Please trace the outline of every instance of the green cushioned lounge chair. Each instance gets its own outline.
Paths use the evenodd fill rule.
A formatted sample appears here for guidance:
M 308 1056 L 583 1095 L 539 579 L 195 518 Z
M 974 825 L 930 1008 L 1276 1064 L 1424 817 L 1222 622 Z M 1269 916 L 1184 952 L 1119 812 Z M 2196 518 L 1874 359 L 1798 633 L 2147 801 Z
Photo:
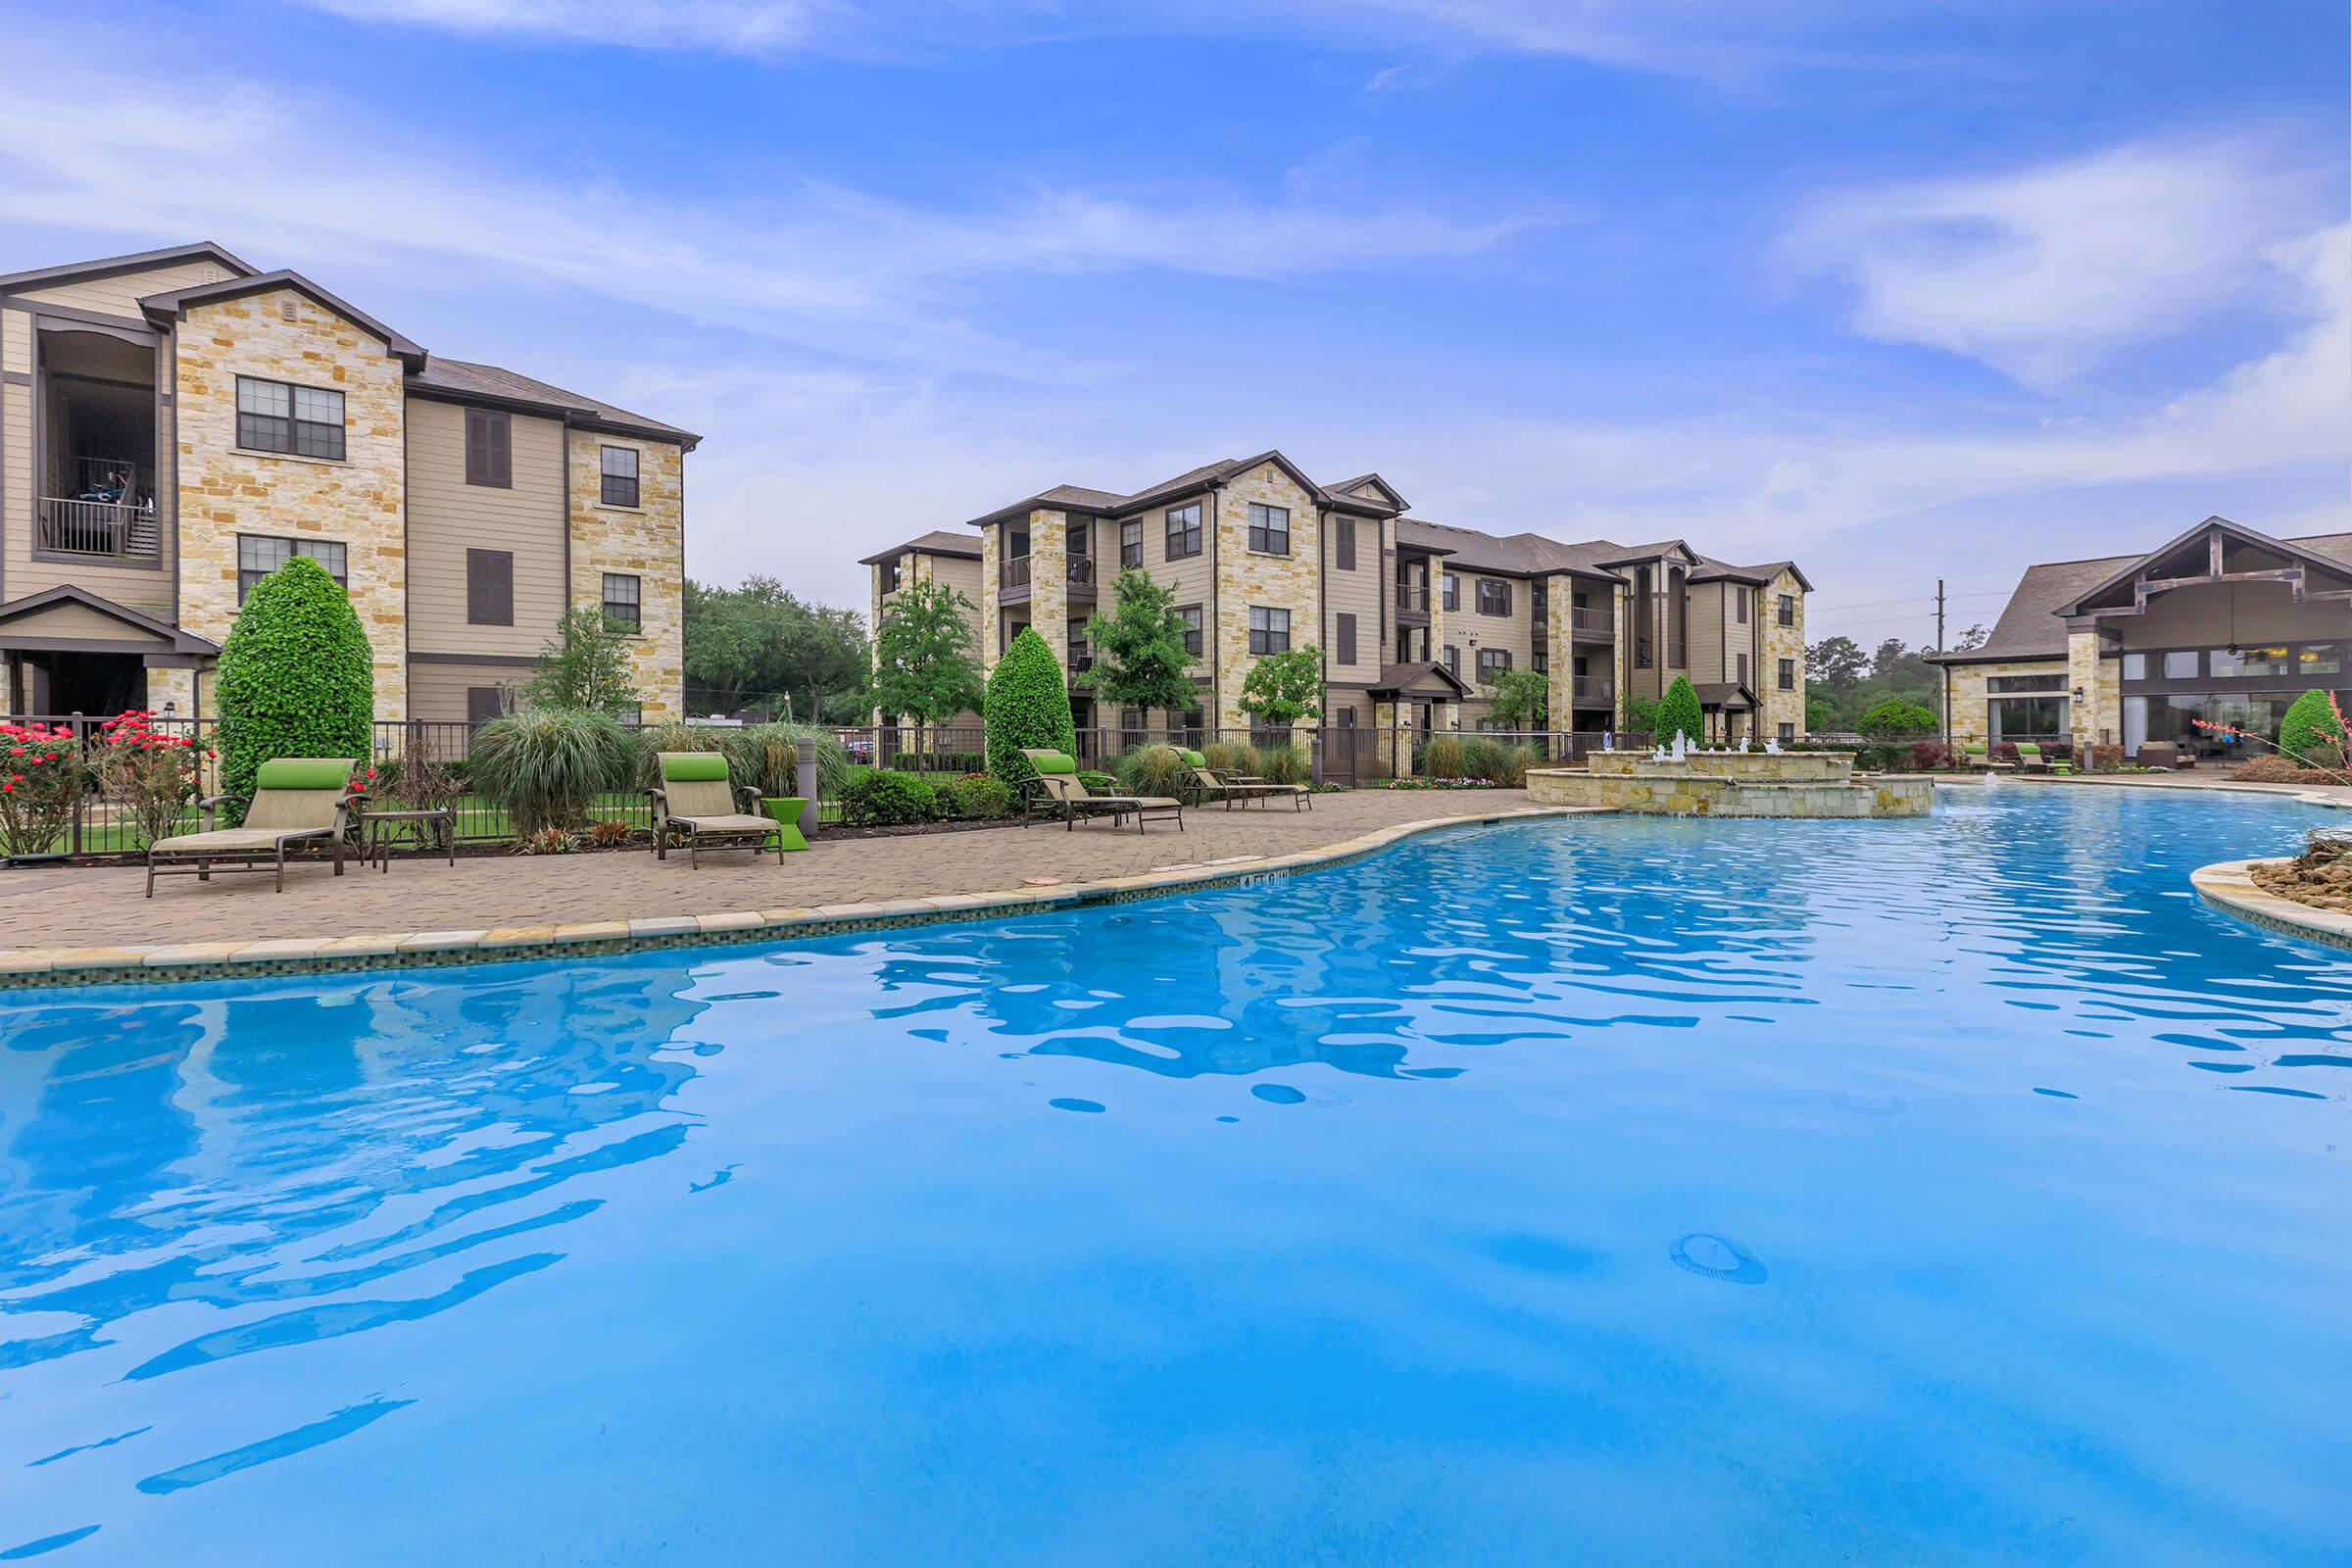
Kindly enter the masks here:
M 161 839 L 148 847 L 146 897 L 152 898 L 158 875 L 193 874 L 208 882 L 215 870 L 249 872 L 274 869 L 276 890 L 283 892 L 286 851 L 322 843 L 331 852 L 335 876 L 344 874 L 343 848 L 349 820 L 350 783 L 357 761 L 335 759 L 273 759 L 260 765 L 251 798 L 227 794 L 200 801 L 205 830 Z M 242 826 L 220 830 L 213 826 L 219 807 L 235 800 L 249 800 Z
M 699 849 L 706 840 L 719 847 L 748 845 L 757 852 L 773 841 L 780 865 L 786 849 L 776 821 L 760 812 L 761 792 L 746 785 L 741 789 L 749 803 L 739 802 L 723 756 L 716 753 L 658 753 L 661 785 L 647 791 L 652 801 L 657 858 L 664 859 L 671 834 L 683 835 L 690 853 L 690 865 L 699 867 Z
M 1033 816 L 1059 816 L 1070 831 L 1082 817 L 1108 816 L 1116 826 L 1128 815 L 1136 816 L 1140 835 L 1152 816 L 1172 816 L 1182 832 L 1182 802 L 1171 798 L 1102 795 L 1092 793 L 1080 775 L 1073 758 L 1057 751 L 1026 748 L 1022 752 L 1037 773 L 1025 788 L 1025 801 Z
M 2050 765 L 2037 744 L 2020 742 L 2015 745 L 2020 760 L 2020 769 L 2026 771 L 2044 772 L 2049 771 Z
M 1207 767 L 1204 753 L 1186 749 L 1181 753 L 1194 779 L 1206 798 L 1222 800 L 1229 810 L 1236 802 L 1255 801 L 1262 806 L 1273 799 L 1282 798 L 1292 800 L 1296 809 L 1311 808 L 1311 791 L 1302 785 L 1274 783 L 1258 777 L 1226 773 Z

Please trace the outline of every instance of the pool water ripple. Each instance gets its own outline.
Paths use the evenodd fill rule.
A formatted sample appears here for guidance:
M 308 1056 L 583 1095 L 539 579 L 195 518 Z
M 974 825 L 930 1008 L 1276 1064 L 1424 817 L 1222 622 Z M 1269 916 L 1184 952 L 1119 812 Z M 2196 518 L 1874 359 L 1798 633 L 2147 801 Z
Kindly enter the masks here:
M 1287 882 L 1009 920 L 630 958 L 19 996 L 0 1021 L 0 1559 L 117 1563 L 400 1562 L 1178 1563 L 1947 1560 L 2336 1561 L 2352 1359 L 2351 1150 L 2352 961 L 2241 925 L 2180 894 L 2198 863 L 2287 849 L 2319 813 L 2285 802 L 2128 791 L 1950 790 L 1924 823 L 1684 823 L 1589 818 L 1463 831 Z

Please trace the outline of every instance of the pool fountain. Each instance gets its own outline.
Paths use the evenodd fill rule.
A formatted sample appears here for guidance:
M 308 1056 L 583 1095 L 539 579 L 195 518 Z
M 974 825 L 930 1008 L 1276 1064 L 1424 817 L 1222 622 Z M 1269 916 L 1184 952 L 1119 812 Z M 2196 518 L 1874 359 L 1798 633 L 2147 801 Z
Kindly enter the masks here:
M 1737 817 L 1886 818 L 1927 815 L 1933 805 L 1934 781 L 1924 778 L 1856 776 L 1851 752 L 1782 752 L 1776 742 L 1760 752 L 1739 749 L 1693 750 L 1679 733 L 1672 747 L 1640 752 L 1610 750 L 1592 754 L 1584 768 L 1530 769 L 1526 783 L 1531 798 L 1541 804 L 1609 808 L 1637 814 Z

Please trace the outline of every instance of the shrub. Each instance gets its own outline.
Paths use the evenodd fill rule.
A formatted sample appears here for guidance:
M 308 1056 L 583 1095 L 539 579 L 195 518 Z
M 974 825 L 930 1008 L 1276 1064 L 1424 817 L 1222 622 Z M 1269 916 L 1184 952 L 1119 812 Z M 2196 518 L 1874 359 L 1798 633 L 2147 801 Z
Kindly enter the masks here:
M 514 853 L 521 855 L 563 855 L 574 853 L 578 850 L 580 841 L 577 835 L 564 828 L 550 825 L 517 835 Z
M 374 699 L 371 648 L 345 592 L 316 561 L 298 555 L 254 585 L 221 650 L 216 688 L 220 718 L 217 734 L 222 793 L 250 796 L 261 762 L 282 757 L 364 759 L 370 757 Z M 229 813 L 241 821 L 242 809 L 232 807 Z
M 1524 744 L 1504 745 L 1496 743 L 1495 753 L 1489 765 L 1478 770 L 1478 775 L 1493 784 L 1507 788 L 1521 788 L 1525 786 L 1527 772 L 1537 760 L 1533 747 Z
M 587 833 L 588 842 L 599 848 L 611 848 L 626 844 L 632 839 L 635 830 L 626 822 L 616 819 L 603 819 L 590 824 Z
M 845 747 L 831 732 L 811 726 L 787 722 L 772 722 L 719 732 L 735 782 L 755 788 L 767 797 L 791 797 L 799 795 L 798 743 L 804 737 L 814 739 L 818 795 L 823 798 L 836 798 L 851 780 L 851 766 Z
M 2316 785 L 2339 782 L 2334 774 L 2328 770 L 2300 766 L 2287 757 L 2268 754 L 2247 759 L 2231 767 L 2228 776 L 2234 781 Z
M 2282 718 L 2278 750 L 2309 768 L 2337 768 L 2347 766 L 2347 738 L 2341 714 L 2330 692 L 2317 689 L 2305 692 L 2290 705 Z
M 1296 784 L 1307 782 L 1312 774 L 1311 762 L 1306 753 L 1293 745 L 1277 745 L 1262 749 L 1256 773 L 1271 783 Z
M 476 791 L 505 808 L 516 833 L 527 836 L 547 827 L 574 830 L 586 820 L 599 793 L 618 786 L 629 768 L 629 736 L 608 712 L 587 710 L 531 710 L 490 721 L 473 734 L 470 745 L 471 780 Z
M 1076 734 L 1063 667 L 1035 627 L 1023 627 L 989 676 L 984 709 L 988 772 L 1011 788 L 1021 788 L 1036 774 L 1021 754 L 1024 749 L 1049 749 L 1076 755 Z
M 659 757 L 665 753 L 718 753 L 728 758 L 731 784 L 740 785 L 750 781 L 741 775 L 731 748 L 742 731 L 729 727 L 718 727 L 682 721 L 670 721 L 644 727 L 627 736 L 630 749 L 628 772 L 635 787 L 648 789 L 661 786 Z
M 154 729 L 147 711 L 127 711 L 102 724 L 89 762 L 105 797 L 131 826 L 137 846 L 144 847 L 173 833 L 186 808 L 200 796 L 204 756 L 191 737 Z
M 906 825 L 934 820 L 941 814 L 937 790 L 916 775 L 876 769 L 851 781 L 840 796 L 845 823 L 854 826 Z
M 1859 721 L 1858 730 L 1867 737 L 1882 741 L 1925 734 L 1934 730 L 1937 723 L 1936 714 L 1925 707 L 1897 698 L 1890 698 L 1872 708 Z
M 1915 770 L 1938 769 L 1957 765 L 1958 759 L 1953 752 L 1939 741 L 1922 741 L 1913 743 L 1909 749 L 1908 766 Z
M 1470 738 L 1463 743 L 1463 759 L 1461 776 L 1491 781 L 1501 770 L 1503 747 L 1489 736 L 1479 735 Z
M 1134 748 L 1118 759 L 1114 766 L 1118 787 L 1128 794 L 1152 797 L 1176 797 L 1189 781 L 1189 767 L 1178 748 L 1162 744 L 1149 744 Z
M 1440 734 L 1432 737 L 1425 748 L 1423 771 L 1435 778 L 1461 778 L 1467 776 L 1466 748 L 1460 737 L 1449 734 Z
M 0 744 L 6 745 L 5 771 L 0 773 L 0 845 L 11 858 L 45 855 L 60 847 L 87 782 L 86 768 L 71 728 L 0 723 Z
M 1657 704 L 1652 726 L 1659 743 L 1671 747 L 1678 732 L 1685 736 L 1689 745 L 1700 745 L 1705 733 L 1703 710 L 1695 691 L 1687 677 L 1677 676 Z
M 1014 808 L 1015 798 L 1011 787 L 984 773 L 972 773 L 954 781 L 945 792 L 948 808 L 958 819 L 984 820 L 1000 818 L 1010 814 Z
M 410 751 L 384 767 L 376 785 L 379 793 L 409 809 L 436 809 L 454 806 L 466 792 L 466 785 L 457 767 L 413 745 Z M 454 823 L 433 821 L 415 825 L 425 828 L 433 845 L 443 844 L 447 833 L 454 830 Z
M 1220 741 L 1209 744 L 1202 750 L 1206 764 L 1213 772 L 1256 775 L 1260 768 L 1260 758 L 1255 748 L 1246 743 Z

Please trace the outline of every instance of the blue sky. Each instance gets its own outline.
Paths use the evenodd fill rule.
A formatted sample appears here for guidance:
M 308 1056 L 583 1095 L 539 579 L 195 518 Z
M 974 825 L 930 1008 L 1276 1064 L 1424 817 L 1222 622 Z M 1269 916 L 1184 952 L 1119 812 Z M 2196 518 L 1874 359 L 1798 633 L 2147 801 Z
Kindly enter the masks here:
M 2214 512 L 2279 533 L 2352 529 L 2352 136 L 2345 6 L 1636 0 L 1344 0 L 977 5 L 752 0 L 318 0 L 191 8 L 0 7 L 0 30 L 45 66 L 0 94 L 0 270 L 209 236 L 261 265 L 298 268 L 442 354 L 500 363 L 707 432 L 689 470 L 689 569 L 709 580 L 769 570 L 812 597 L 863 606 L 861 555 L 1060 481 L 1129 490 L 1207 460 L 1277 446 L 1328 478 L 1378 467 L 1431 519 L 1624 542 L 1677 535 L 1732 559 L 1797 558 L 1816 584 L 1812 630 L 1925 641 L 1935 578 L 1950 580 L 1956 625 L 1990 616 L 2022 564 L 2150 545 Z

